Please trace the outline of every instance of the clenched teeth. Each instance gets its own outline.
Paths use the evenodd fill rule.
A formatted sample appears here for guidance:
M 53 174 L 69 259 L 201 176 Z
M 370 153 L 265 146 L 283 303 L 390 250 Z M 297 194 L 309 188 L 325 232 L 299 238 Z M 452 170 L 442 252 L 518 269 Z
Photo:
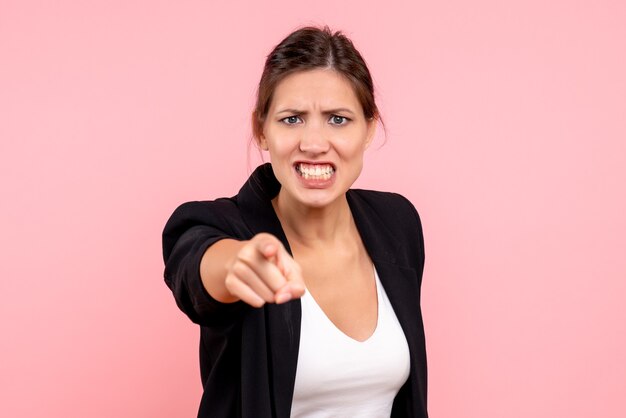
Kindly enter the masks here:
M 321 180 L 327 180 L 331 177 L 334 172 L 334 168 L 329 164 L 311 164 L 297 163 L 296 166 L 296 170 L 302 177 L 306 179 Z

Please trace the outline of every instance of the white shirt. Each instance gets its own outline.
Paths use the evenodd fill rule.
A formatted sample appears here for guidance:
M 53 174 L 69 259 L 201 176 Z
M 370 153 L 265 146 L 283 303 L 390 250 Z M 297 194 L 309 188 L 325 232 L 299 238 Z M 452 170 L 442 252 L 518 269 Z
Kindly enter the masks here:
M 374 332 L 367 340 L 360 342 L 346 335 L 332 323 L 308 291 L 301 299 L 302 311 L 300 344 L 291 414 L 291 418 L 383 418 L 389 418 L 394 398 L 409 376 L 410 362 L 408 343 L 375 270 L 378 305 L 377 325 Z

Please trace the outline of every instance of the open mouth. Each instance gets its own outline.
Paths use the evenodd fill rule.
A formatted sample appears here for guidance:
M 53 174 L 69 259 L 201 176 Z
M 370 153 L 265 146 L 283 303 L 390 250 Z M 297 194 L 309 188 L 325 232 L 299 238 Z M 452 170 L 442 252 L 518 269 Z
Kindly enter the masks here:
M 307 180 L 329 180 L 335 172 L 335 169 L 333 165 L 326 163 L 318 164 L 300 163 L 296 163 L 295 168 L 296 172 L 302 177 Z

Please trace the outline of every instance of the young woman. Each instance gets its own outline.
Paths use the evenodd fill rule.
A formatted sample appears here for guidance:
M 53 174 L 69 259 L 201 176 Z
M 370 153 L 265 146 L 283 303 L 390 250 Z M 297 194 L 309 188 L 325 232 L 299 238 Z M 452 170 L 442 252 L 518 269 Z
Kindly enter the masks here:
M 164 230 L 165 281 L 172 290 L 178 305 L 201 328 L 200 363 L 204 391 L 198 417 L 426 417 L 426 353 L 420 305 L 420 290 L 424 259 L 423 235 L 419 217 L 411 202 L 396 193 L 349 189 L 361 172 L 364 153 L 373 139 L 380 116 L 375 103 L 372 79 L 362 56 L 342 33 L 307 26 L 288 35 L 267 57 L 252 118 L 253 131 L 258 147 L 269 152 L 271 162 L 257 168 L 235 197 L 185 203 L 175 210 Z

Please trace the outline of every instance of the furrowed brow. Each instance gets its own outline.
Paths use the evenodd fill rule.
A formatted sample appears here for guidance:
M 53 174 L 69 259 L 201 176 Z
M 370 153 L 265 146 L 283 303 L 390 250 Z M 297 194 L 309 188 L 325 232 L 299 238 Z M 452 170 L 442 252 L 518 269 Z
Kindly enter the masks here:
M 352 115 L 354 115 L 353 111 L 347 108 L 334 108 L 336 109 L 331 109 L 322 111 L 322 114 L 328 115 L 333 114 L 344 113 L 348 113 Z M 288 108 L 280 110 L 275 114 L 281 114 L 285 113 L 294 114 L 304 114 L 304 115 L 308 114 L 308 111 L 296 109 L 294 108 Z
M 276 113 L 277 115 L 280 114 L 286 113 L 293 114 L 306 114 L 307 112 L 305 111 L 292 108 L 287 108 L 281 110 Z

